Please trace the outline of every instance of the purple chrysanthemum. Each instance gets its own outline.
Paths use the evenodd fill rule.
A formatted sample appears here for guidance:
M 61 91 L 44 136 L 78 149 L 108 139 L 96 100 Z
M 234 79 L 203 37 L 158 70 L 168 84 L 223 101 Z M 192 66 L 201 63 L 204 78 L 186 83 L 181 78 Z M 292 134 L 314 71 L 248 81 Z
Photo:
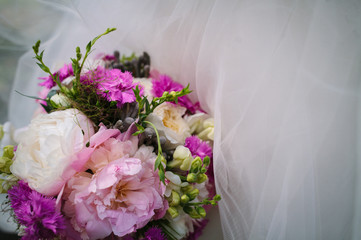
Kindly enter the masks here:
M 165 240 L 167 239 L 165 235 L 163 234 L 161 229 L 157 227 L 152 227 L 148 229 L 145 233 L 145 238 L 142 239 L 144 240 Z
M 184 87 L 179 83 L 173 81 L 169 76 L 165 75 L 159 75 L 157 78 L 152 80 L 152 87 L 153 85 L 152 93 L 157 97 L 161 97 L 165 91 L 171 92 L 172 91 L 179 91 L 183 89 Z M 201 110 L 200 107 L 199 103 L 193 104 L 191 100 L 190 100 L 188 96 L 183 96 L 178 99 L 178 103 L 182 106 L 186 108 L 193 114 L 198 110 Z
M 54 77 L 57 77 L 60 82 L 61 82 L 65 79 L 70 76 L 74 76 L 74 73 L 71 64 L 65 64 L 61 69 L 54 73 L 53 74 Z M 49 89 L 50 89 L 56 85 L 56 83 L 52 78 L 50 74 L 48 77 L 38 78 L 44 80 L 46 80 L 38 85 L 48 88 Z
M 193 157 L 197 157 L 198 156 L 202 159 L 206 156 L 210 156 L 208 157 L 212 158 L 212 150 L 210 146 L 205 142 L 200 139 L 196 136 L 190 136 L 185 139 L 185 147 L 187 147 L 191 152 Z
M 106 69 L 100 66 L 93 70 L 88 72 L 81 76 L 80 80 L 83 84 L 95 86 L 98 90 L 98 94 L 104 97 L 109 101 L 116 101 L 119 108 L 124 104 L 133 102 L 136 100 L 135 95 L 133 91 L 137 84 L 133 82 L 133 78 L 130 72 L 122 72 L 118 69 Z
M 21 238 L 25 240 L 29 239 L 52 239 L 61 233 L 65 228 L 65 222 L 60 212 L 55 209 L 55 199 L 46 197 L 34 190 L 30 189 L 26 183 L 20 180 L 18 184 L 8 191 L 8 192 L 12 207 L 14 210 L 15 216 L 20 224 L 26 227 L 25 231 L 26 235 Z

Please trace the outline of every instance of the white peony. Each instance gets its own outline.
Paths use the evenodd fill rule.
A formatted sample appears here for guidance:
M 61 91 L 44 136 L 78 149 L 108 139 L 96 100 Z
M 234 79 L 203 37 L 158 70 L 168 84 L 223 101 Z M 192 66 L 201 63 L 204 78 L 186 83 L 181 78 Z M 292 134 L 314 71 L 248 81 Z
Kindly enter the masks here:
M 11 172 L 17 177 L 26 181 L 30 187 L 45 195 L 57 195 L 69 177 L 69 169 L 76 158 L 77 153 L 84 149 L 89 137 L 94 134 L 94 130 L 92 124 L 88 118 L 76 109 L 68 109 L 66 110 L 53 112 L 49 114 L 42 114 L 33 119 L 25 132 L 20 136 L 19 143 L 15 156 L 15 160 L 11 167 Z
M 168 141 L 165 146 L 167 148 L 174 148 L 179 145 L 183 145 L 187 137 L 190 136 L 190 130 L 188 125 L 186 121 L 181 117 L 186 113 L 186 108 L 166 102 L 157 107 L 147 118 L 147 120 L 153 123 L 159 132 L 161 136 L 165 136 Z

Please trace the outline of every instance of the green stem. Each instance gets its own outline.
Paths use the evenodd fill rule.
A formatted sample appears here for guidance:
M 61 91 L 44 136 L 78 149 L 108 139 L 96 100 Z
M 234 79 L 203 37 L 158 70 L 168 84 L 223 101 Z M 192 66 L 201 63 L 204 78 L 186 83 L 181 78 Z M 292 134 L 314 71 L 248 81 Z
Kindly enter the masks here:
M 143 122 L 152 126 L 152 127 L 155 131 L 157 137 L 158 149 L 158 155 L 162 153 L 162 149 L 161 147 L 159 134 L 154 124 L 148 121 L 143 121 Z

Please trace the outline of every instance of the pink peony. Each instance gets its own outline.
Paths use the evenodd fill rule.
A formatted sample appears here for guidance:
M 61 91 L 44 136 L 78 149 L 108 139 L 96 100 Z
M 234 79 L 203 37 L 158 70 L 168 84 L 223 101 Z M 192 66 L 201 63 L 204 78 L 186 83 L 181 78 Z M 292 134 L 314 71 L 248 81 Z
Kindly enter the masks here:
M 152 219 L 158 219 L 163 217 L 168 206 L 167 202 L 163 197 L 165 190 L 165 186 L 160 182 L 158 173 L 153 171 L 156 156 L 153 152 L 153 147 L 142 146 L 138 149 L 138 143 L 137 138 L 132 136 L 128 133 L 119 133 L 114 134 L 113 130 L 107 130 L 103 125 L 98 133 L 94 135 L 90 141 L 96 147 L 93 151 L 87 164 L 94 174 L 83 172 L 76 175 L 68 181 L 63 198 L 65 201 L 63 208 L 65 215 L 70 218 L 70 221 L 73 227 L 79 234 L 82 239 L 95 239 L 104 238 L 113 233 L 118 236 L 123 236 L 143 227 Z M 96 143 L 101 141 L 101 145 Z

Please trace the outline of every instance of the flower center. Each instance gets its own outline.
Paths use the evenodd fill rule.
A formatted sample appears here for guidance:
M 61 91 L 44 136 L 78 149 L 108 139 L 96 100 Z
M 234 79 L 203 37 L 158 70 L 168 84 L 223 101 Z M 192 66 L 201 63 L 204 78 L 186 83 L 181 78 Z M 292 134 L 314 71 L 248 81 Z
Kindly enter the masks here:
M 173 130 L 178 133 L 179 129 L 179 127 L 176 123 L 176 117 L 172 114 L 171 110 L 164 110 L 164 115 L 163 122 L 164 126 L 165 126 Z

